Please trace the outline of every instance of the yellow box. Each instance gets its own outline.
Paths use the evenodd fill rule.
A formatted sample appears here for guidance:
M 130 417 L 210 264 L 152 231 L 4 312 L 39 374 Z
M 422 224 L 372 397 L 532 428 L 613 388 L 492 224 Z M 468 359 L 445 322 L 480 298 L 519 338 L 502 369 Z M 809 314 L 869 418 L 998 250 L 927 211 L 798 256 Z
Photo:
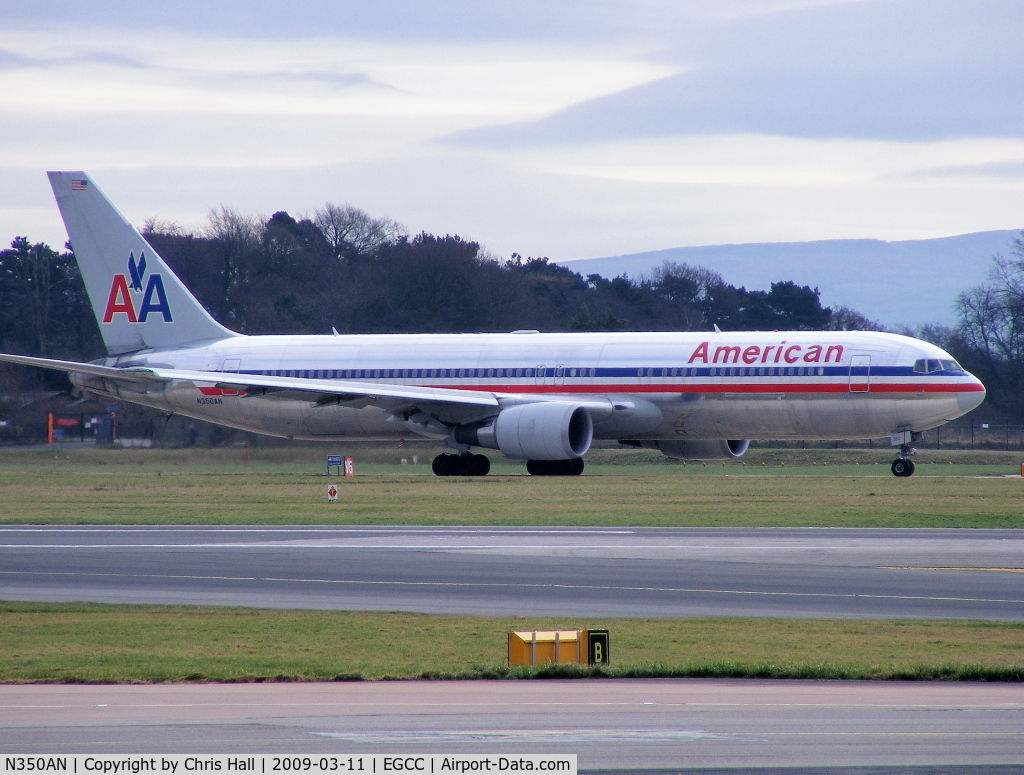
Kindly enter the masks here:
M 508 633 L 508 657 L 509 665 L 536 665 L 545 664 L 586 663 L 585 630 L 553 630 L 551 631 L 513 631 Z

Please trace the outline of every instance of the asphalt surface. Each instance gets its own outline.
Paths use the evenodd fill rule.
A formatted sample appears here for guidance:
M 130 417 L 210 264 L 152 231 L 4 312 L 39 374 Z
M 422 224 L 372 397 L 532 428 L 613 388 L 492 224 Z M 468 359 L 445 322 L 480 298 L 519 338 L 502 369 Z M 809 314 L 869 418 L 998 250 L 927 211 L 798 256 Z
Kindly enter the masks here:
M 182 603 L 332 609 L 389 610 L 471 614 L 603 617 L 640 616 L 712 616 L 955 618 L 1024 621 L 1024 530 L 821 529 L 670 529 L 446 528 L 27 527 L 0 527 L 0 600 Z
M 883 767 L 1024 764 L 1024 687 L 1013 684 L 712 680 L 386 682 L 382 683 L 111 686 L 0 686 L 0 748 L 6 756 L 35 753 L 233 753 L 411 753 L 578 754 L 580 770 L 723 767 Z

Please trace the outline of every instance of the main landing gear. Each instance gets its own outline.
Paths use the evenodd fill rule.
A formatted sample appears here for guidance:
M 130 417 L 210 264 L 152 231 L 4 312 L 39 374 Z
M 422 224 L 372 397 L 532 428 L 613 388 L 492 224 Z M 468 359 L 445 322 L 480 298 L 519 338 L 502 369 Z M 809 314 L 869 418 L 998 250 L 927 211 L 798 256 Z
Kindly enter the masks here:
M 913 475 L 916 469 L 914 462 L 908 458 L 918 451 L 907 444 L 903 444 L 900 449 L 898 458 L 891 463 L 891 470 L 894 476 L 901 477 L 909 477 Z
M 485 455 L 468 453 L 448 453 L 437 455 L 432 462 L 432 472 L 438 476 L 483 476 L 488 474 L 490 469 L 490 461 Z M 585 465 L 581 457 L 567 460 L 527 460 L 527 473 L 536 476 L 573 476 L 582 474 Z
M 459 454 L 448 453 L 436 456 L 432 462 L 432 472 L 438 476 L 486 476 L 490 469 L 490 461 L 486 455 L 469 453 Z
M 574 458 L 565 460 L 527 460 L 527 473 L 536 476 L 574 476 L 582 474 L 584 467 L 584 462 L 582 458 Z

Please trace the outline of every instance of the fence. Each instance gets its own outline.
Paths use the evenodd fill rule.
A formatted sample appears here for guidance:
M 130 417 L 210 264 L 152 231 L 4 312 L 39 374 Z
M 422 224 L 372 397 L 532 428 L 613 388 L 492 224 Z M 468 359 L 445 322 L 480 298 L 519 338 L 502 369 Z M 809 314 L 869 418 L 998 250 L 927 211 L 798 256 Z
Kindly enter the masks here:
M 996 421 L 985 423 L 955 421 L 925 432 L 922 439 L 913 443 L 917 449 L 933 449 L 1024 450 L 1024 425 L 1007 421 Z M 872 439 L 868 440 L 787 441 L 772 441 L 752 442 L 752 447 L 779 449 L 865 448 L 889 448 L 888 439 Z

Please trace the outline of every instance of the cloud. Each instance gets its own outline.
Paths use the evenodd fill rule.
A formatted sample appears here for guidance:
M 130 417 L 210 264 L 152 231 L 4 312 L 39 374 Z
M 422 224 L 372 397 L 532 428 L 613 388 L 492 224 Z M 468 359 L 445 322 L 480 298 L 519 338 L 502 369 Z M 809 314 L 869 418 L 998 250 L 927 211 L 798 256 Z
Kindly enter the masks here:
M 0 174 L 0 245 L 18 233 L 62 244 L 62 229 L 42 169 L 87 169 L 136 224 L 155 213 L 195 226 L 219 202 L 250 212 L 310 212 L 325 201 L 347 201 L 420 230 L 457 233 L 481 241 L 497 253 L 582 258 L 686 245 L 856 237 L 919 238 L 1018 226 L 1024 203 L 1024 138 L 1020 130 L 1023 31 L 1017 2 L 785 0 L 494 0 L 335 2 L 268 0 L 31 3 L 0 0 Z
M 538 121 L 470 130 L 448 139 L 455 145 L 474 147 L 514 147 L 684 135 L 744 132 L 798 137 L 927 140 L 973 136 L 1024 137 L 1024 49 L 1014 43 L 1024 35 L 1024 20 L 1017 5 L 994 1 L 985 5 L 905 2 L 826 7 L 701 25 L 683 32 L 682 41 L 671 53 L 672 60 L 686 65 L 685 72 L 573 106 Z
M 85 32 L 0 30 L 0 45 L 14 57 L 39 63 L 40 67 L 0 70 L 0 109 L 9 115 L 62 115 L 72 109 L 78 116 L 137 114 L 180 115 L 321 115 L 326 116 L 459 117 L 461 124 L 447 131 L 501 121 L 536 118 L 595 97 L 664 77 L 673 69 L 616 47 L 601 48 L 570 44 L 556 47 L 531 44 L 404 44 L 329 37 L 271 41 L 187 36 L 176 34 L 138 36 L 110 29 Z
M 1024 186 L 1024 161 L 995 161 L 986 163 L 972 164 L 956 164 L 933 167 L 905 173 L 894 177 L 910 181 L 950 181 L 962 185 L 970 181 L 1004 181 L 1015 184 L 1019 187 Z
M 1020 172 L 1024 156 L 1024 139 L 972 138 L 924 142 L 845 139 L 810 139 L 768 135 L 744 134 L 718 134 L 581 144 L 573 147 L 542 147 L 505 152 L 521 164 L 551 174 L 647 183 L 817 189 L 854 189 L 890 187 L 926 188 L 942 179 L 971 177 L 992 188 L 1007 185 L 1023 190 Z

